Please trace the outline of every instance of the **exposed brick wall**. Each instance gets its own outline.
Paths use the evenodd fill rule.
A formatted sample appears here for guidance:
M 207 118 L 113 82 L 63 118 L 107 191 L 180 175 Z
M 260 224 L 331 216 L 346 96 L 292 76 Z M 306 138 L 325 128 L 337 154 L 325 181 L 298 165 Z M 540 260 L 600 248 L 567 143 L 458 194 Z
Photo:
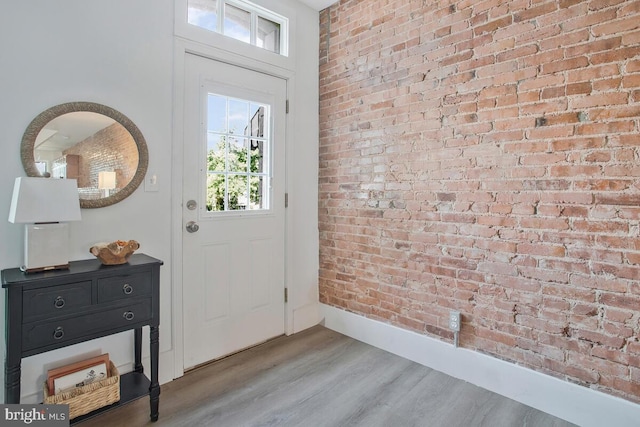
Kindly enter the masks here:
M 139 155 L 136 144 L 129 132 L 120 123 L 113 123 L 90 137 L 80 142 L 73 147 L 65 151 L 64 154 L 74 154 L 79 155 L 79 169 L 78 186 L 82 188 L 98 188 L 98 172 L 103 171 L 116 171 L 116 188 L 120 189 L 127 185 L 135 174 L 139 161 Z
M 640 1 L 606 0 L 433 1 L 411 0 L 344 0 L 321 13 L 320 79 L 320 301 L 425 334 L 451 340 L 446 321 L 449 309 L 459 309 L 464 316 L 459 345 L 640 403 L 640 109 Z

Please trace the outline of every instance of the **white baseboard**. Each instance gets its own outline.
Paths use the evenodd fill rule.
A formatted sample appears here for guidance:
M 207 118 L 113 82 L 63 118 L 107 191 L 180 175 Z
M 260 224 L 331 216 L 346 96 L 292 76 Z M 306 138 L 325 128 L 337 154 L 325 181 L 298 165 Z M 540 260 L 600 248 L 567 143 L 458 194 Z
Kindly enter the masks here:
M 456 348 L 448 343 L 323 304 L 320 304 L 320 312 L 324 326 L 335 331 L 384 350 L 517 401 L 583 427 L 594 427 L 609 426 L 624 427 L 638 426 L 640 421 L 640 406 L 629 401 L 568 382 L 464 348 Z

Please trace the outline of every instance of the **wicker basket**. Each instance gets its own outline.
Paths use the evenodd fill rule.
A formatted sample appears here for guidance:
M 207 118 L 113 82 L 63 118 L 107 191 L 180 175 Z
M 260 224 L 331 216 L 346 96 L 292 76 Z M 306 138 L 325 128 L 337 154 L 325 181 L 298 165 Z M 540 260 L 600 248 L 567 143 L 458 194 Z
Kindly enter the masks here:
M 85 386 L 77 387 L 69 391 L 50 396 L 46 381 L 43 388 L 44 390 L 44 404 L 69 404 L 69 418 L 71 419 L 88 413 L 100 408 L 114 403 L 120 401 L 120 378 L 118 370 L 113 363 L 109 360 L 109 377 L 105 379 Z

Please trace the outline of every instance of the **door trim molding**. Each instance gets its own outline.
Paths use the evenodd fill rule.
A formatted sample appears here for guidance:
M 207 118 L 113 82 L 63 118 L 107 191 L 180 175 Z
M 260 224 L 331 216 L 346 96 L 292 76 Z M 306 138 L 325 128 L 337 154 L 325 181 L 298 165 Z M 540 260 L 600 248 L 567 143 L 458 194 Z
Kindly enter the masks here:
M 286 80 L 287 99 L 292 99 L 295 85 L 295 73 L 287 69 L 223 50 L 184 39 L 180 37 L 174 37 L 173 128 L 172 145 L 171 202 L 171 220 L 172 294 L 172 320 L 171 329 L 173 341 L 172 346 L 174 350 L 174 378 L 184 376 L 183 302 L 183 278 L 182 257 L 183 253 L 182 236 L 182 202 L 183 198 L 182 179 L 183 172 L 184 94 L 185 61 L 187 53 L 270 75 Z M 292 281 L 292 222 L 289 209 L 285 209 L 285 282 L 283 286 L 289 288 L 289 301 L 295 301 L 295 287 L 289 285 Z M 295 108 L 285 118 L 285 193 L 292 187 L 292 177 L 289 171 L 293 159 L 291 137 L 295 120 Z M 294 333 L 293 303 L 285 303 L 285 323 L 284 328 L 286 336 Z

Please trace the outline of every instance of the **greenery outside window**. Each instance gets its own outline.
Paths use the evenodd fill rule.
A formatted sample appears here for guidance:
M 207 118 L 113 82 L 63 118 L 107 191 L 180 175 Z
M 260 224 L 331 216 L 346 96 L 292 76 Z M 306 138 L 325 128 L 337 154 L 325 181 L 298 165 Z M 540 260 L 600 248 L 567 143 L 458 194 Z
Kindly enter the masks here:
M 245 210 L 258 211 L 265 211 L 270 209 L 271 169 L 271 157 L 272 145 L 269 128 L 270 118 L 270 109 L 268 105 L 256 102 L 211 93 L 207 94 L 207 158 L 206 211 L 210 213 Z

